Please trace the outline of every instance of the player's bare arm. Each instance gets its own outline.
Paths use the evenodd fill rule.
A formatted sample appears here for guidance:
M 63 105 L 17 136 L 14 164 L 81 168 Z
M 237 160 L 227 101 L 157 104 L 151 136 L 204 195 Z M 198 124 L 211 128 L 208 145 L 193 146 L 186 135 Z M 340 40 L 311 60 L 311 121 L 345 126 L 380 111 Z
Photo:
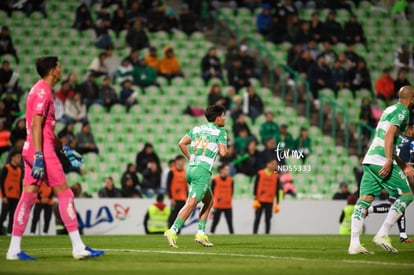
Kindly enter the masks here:
M 218 147 L 220 156 L 224 157 L 227 156 L 227 146 L 223 144 L 219 144 Z
M 187 147 L 187 145 L 191 144 L 191 140 L 189 136 L 185 135 L 179 142 L 178 145 L 183 154 L 185 155 L 188 160 L 190 160 L 190 155 L 189 151 Z
M 399 129 L 397 125 L 391 125 L 386 133 L 384 137 L 384 149 L 386 158 L 386 162 L 384 164 L 382 168 L 379 172 L 379 176 L 385 177 L 390 173 L 393 161 L 393 160 L 394 138 L 397 133 Z
M 32 139 L 35 152 L 41 152 L 43 151 L 42 144 L 42 134 L 44 121 L 44 117 L 41 115 L 36 115 L 33 117 L 32 128 L 31 126 L 32 135 Z

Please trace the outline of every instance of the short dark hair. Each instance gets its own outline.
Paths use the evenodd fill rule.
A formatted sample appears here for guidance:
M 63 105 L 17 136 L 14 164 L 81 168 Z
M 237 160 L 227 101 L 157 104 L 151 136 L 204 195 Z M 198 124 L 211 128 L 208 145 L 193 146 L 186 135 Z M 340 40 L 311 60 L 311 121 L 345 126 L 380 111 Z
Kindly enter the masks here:
M 56 67 L 58 62 L 58 57 L 54 56 L 44 56 L 42 57 L 41 57 L 36 60 L 36 68 L 37 72 L 40 76 L 42 78 L 48 75 L 50 71 Z
M 223 163 L 218 166 L 218 170 L 219 172 L 227 166 L 229 166 L 229 163 L 225 162 Z
M 162 194 L 158 194 L 156 198 L 157 203 L 158 202 L 162 202 L 164 199 L 164 195 Z
M 225 111 L 224 107 L 221 105 L 212 105 L 208 106 L 205 112 L 205 116 L 208 122 L 213 122 L 215 121 L 217 117 L 221 116 Z

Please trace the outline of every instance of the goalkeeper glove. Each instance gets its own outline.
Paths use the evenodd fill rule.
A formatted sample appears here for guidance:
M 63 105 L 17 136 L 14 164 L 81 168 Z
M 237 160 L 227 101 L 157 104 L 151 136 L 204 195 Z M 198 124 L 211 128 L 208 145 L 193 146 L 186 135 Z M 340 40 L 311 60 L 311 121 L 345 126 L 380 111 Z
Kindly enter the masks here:
M 273 206 L 273 210 L 275 213 L 279 213 L 280 212 L 280 208 L 279 204 L 277 204 Z
M 36 179 L 42 179 L 44 175 L 44 160 L 43 153 L 41 152 L 35 152 L 34 156 L 34 160 L 32 168 L 31 176 Z
M 253 203 L 253 205 L 252 205 L 255 210 L 259 209 L 261 207 L 261 203 L 257 200 L 254 200 Z
M 81 166 L 84 162 L 83 157 L 77 152 L 71 148 L 67 145 L 63 145 L 63 147 L 62 148 L 65 155 L 71 163 L 72 167 L 77 168 Z

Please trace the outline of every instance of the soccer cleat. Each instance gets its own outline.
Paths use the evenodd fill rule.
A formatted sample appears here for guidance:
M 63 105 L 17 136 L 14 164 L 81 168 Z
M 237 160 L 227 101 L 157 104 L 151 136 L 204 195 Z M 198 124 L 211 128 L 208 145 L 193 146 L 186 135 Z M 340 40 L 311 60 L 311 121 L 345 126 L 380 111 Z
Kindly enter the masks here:
M 205 247 L 213 247 L 214 245 L 214 244 L 210 242 L 207 235 L 196 234 L 195 237 L 195 241 Z
M 15 254 L 11 254 L 7 253 L 6 258 L 8 260 L 20 260 L 31 261 L 35 261 L 39 259 L 35 258 L 28 255 L 23 251 L 18 252 L 20 253 Z
M 412 243 L 413 241 L 413 240 L 407 237 L 407 238 L 400 237 L 400 242 L 403 243 Z
M 361 245 L 358 247 L 349 247 L 348 252 L 348 254 L 352 255 L 361 254 L 374 254 L 373 252 L 369 251 L 364 247 Z
M 74 259 L 79 260 L 89 258 L 93 258 L 98 257 L 104 254 L 104 251 L 102 250 L 96 250 L 86 246 L 83 251 L 73 252 L 73 254 L 72 254 Z
M 167 239 L 170 246 L 170 247 L 174 248 L 178 248 L 177 243 L 176 245 L 177 241 L 177 236 L 178 235 L 174 234 L 170 229 L 166 231 L 165 230 L 164 235 Z
M 387 236 L 375 236 L 373 240 L 374 243 L 380 246 L 385 250 L 391 253 L 396 253 L 399 251 L 393 247 L 391 243 L 391 239 Z

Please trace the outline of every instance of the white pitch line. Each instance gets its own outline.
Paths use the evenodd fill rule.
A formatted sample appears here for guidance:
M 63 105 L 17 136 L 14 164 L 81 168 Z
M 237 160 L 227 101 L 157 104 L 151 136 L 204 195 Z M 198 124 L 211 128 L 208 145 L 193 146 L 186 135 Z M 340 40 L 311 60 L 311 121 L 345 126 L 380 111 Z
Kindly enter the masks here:
M 267 255 L 255 254 L 224 253 L 204 252 L 185 251 L 163 250 L 146 250 L 124 249 L 107 249 L 104 251 L 125 252 L 148 253 L 175 254 L 194 255 L 226 256 L 239 257 L 247 257 L 260 258 L 282 260 L 307 261 L 321 261 L 332 262 L 337 261 L 347 263 L 358 263 L 376 265 L 388 265 L 401 266 L 414 267 L 414 264 L 407 263 L 385 262 L 372 261 L 356 260 L 344 260 L 322 259 L 311 259 L 299 257 L 288 257 Z

